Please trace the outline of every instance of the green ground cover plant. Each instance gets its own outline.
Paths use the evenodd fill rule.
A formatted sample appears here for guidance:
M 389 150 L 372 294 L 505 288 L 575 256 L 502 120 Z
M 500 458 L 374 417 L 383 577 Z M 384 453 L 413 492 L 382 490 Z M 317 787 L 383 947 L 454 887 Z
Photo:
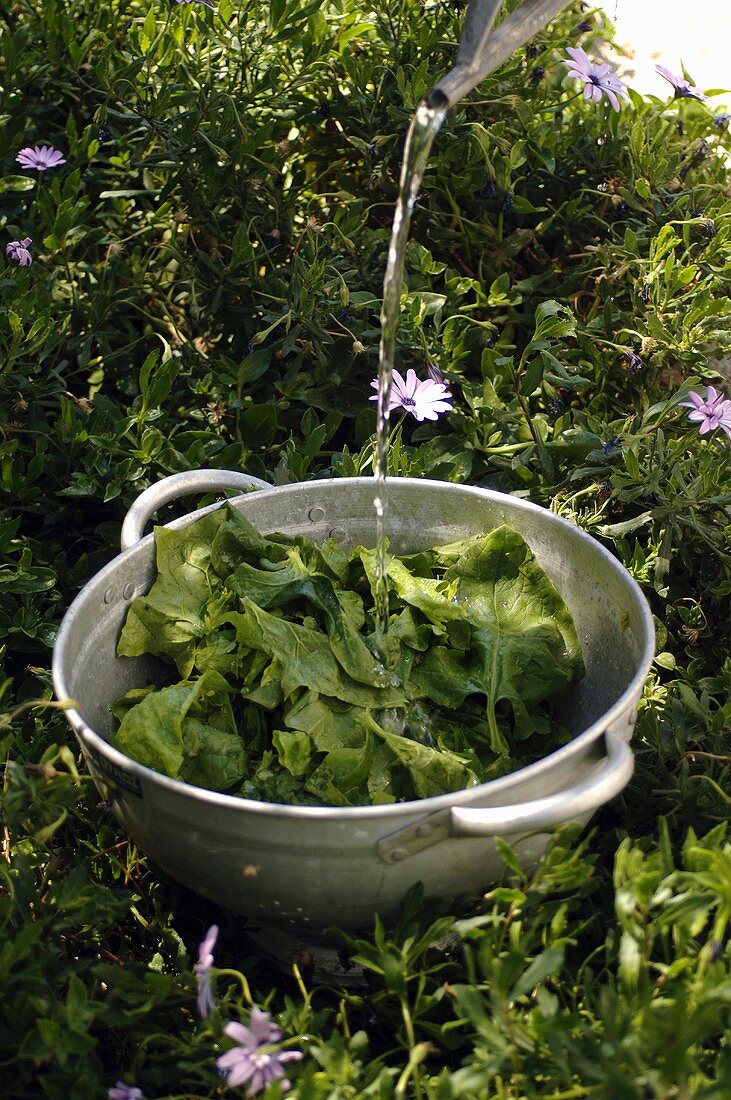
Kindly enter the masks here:
M 659 645 L 637 718 L 635 778 L 586 830 L 561 829 L 534 873 L 526 874 L 504 844 L 505 878 L 483 895 L 436 904 L 411 894 L 397 926 L 343 938 L 343 957 L 366 973 L 365 989 L 316 984 L 304 958 L 292 974 L 279 974 L 246 936 L 242 922 L 167 879 L 123 834 L 90 779 L 50 686 L 51 647 L 63 612 L 82 585 L 117 552 L 122 517 L 141 489 L 170 473 L 200 467 L 242 469 L 272 483 L 371 473 L 381 286 L 404 136 L 414 107 L 452 62 L 462 17 L 458 5 L 355 0 L 183 3 L 0 0 L 1 371 L 0 380 L 0 604 L 3 785 L 0 869 L 0 1079 L 4 1098 L 197 1097 L 244 1094 L 253 1055 L 265 1058 L 248 1091 L 309 1098 L 634 1098 L 722 1100 L 731 1090 L 729 943 L 731 848 L 729 844 L 729 435 L 727 363 L 731 341 L 731 202 L 728 117 L 698 72 L 686 88 L 659 75 L 657 96 L 584 99 L 582 78 L 569 74 L 569 47 L 598 60 L 611 27 L 578 3 L 448 114 L 431 156 L 414 219 L 398 339 L 399 367 L 444 378 L 454 409 L 425 424 L 405 413 L 393 429 L 392 472 L 486 486 L 522 495 L 566 517 L 609 546 L 644 589 L 654 614 Z

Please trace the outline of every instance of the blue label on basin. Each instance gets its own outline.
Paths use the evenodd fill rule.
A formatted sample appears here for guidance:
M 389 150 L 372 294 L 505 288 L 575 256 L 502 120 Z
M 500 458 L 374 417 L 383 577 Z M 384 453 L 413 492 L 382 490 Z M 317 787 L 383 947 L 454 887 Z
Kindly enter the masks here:
M 141 783 L 137 778 L 111 762 L 104 757 L 87 749 L 88 762 L 92 771 L 100 774 L 114 785 L 125 790 L 139 798 L 143 797 Z

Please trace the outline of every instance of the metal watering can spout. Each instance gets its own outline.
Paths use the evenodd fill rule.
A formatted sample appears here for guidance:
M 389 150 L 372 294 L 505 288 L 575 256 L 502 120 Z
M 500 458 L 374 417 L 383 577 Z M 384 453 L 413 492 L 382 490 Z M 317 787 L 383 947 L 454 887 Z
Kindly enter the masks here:
M 493 24 L 502 4 L 502 0 L 469 0 L 455 66 L 443 77 L 426 97 L 426 104 L 432 108 L 448 108 L 455 104 L 541 30 L 561 11 L 568 6 L 570 0 L 526 0 L 491 33 Z

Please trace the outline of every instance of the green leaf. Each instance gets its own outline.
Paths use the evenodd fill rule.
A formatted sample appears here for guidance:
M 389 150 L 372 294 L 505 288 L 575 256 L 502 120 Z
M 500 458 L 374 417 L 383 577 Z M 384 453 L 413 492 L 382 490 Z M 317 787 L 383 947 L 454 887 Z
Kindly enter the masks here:
M 516 141 L 511 147 L 509 155 L 509 162 L 511 169 L 515 169 L 525 164 L 527 159 L 526 144 L 524 141 Z
M 155 528 L 156 559 L 158 575 L 148 594 L 137 599 L 132 603 L 118 643 L 117 651 L 120 656 L 139 656 L 145 653 L 170 656 L 175 662 L 181 675 L 187 678 L 192 668 L 194 647 L 197 641 L 205 637 L 209 623 L 209 602 L 221 589 L 221 582 L 210 566 L 212 541 L 225 519 L 225 512 L 217 510 L 182 529 Z
M 364 787 L 370 770 L 372 755 L 371 741 L 366 740 L 363 745 L 353 748 L 342 747 L 329 752 L 322 763 L 312 772 L 305 785 L 306 790 L 317 797 L 326 804 L 343 806 L 357 804 L 364 800 L 365 791 Z
M 370 707 L 396 706 L 405 704 L 404 692 L 382 680 L 384 687 L 359 683 L 348 676 L 336 659 L 325 634 L 310 627 L 287 621 L 263 610 L 247 598 L 241 598 L 242 613 L 230 613 L 225 619 L 235 626 L 239 643 L 248 649 L 263 651 L 276 661 L 284 695 L 288 697 L 300 688 L 309 688 L 323 694 L 357 706 Z
M 565 951 L 563 944 L 553 944 L 537 956 L 515 983 L 509 995 L 509 1000 L 514 1000 L 518 997 L 533 991 L 538 984 L 544 981 L 547 977 L 552 976 L 563 966 Z
M 69 1029 L 85 1031 L 86 1027 L 86 1010 L 88 1003 L 88 998 L 86 987 L 77 975 L 72 975 L 70 979 L 66 999 L 66 1007 Z
M 447 267 L 446 263 L 434 260 L 432 255 L 426 247 L 414 240 L 409 240 L 407 247 L 407 260 L 410 268 L 417 270 L 422 274 L 427 275 L 438 275 L 445 271 Z
M 384 670 L 380 662 L 367 647 L 357 629 L 363 620 L 362 602 L 351 592 L 347 601 L 341 601 L 333 580 L 317 571 L 322 560 L 319 555 L 312 556 L 310 563 L 304 562 L 298 546 L 286 549 L 286 561 L 280 563 L 276 569 L 258 569 L 243 561 L 229 578 L 228 584 L 234 592 L 266 610 L 281 607 L 296 600 L 305 599 L 322 613 L 329 647 L 344 671 L 360 683 L 378 686 L 383 681 Z
M 202 675 L 197 681 L 185 682 L 147 694 L 124 714 L 115 738 L 115 745 L 132 758 L 150 767 L 193 784 L 216 790 L 226 790 L 246 774 L 247 760 L 243 739 L 235 729 L 235 721 L 229 698 L 231 689 L 227 681 L 214 670 Z
M 511 846 L 503 838 L 495 837 L 495 845 L 504 864 L 522 881 L 525 876 L 517 857 Z
M 529 396 L 540 384 L 543 378 L 544 370 L 543 361 L 539 355 L 529 363 L 522 376 L 520 383 L 520 393 L 525 396 Z
M 187 718 L 182 722 L 184 761 L 181 772 L 181 778 L 188 783 L 212 790 L 224 791 L 230 788 L 247 774 L 247 757 L 243 740 L 238 733 L 227 732 L 193 718 Z
M 510 275 L 506 272 L 502 272 L 491 284 L 489 289 L 488 302 L 489 306 L 496 306 L 508 304 L 513 300 L 510 294 Z
M 435 646 L 415 674 L 415 681 L 427 691 L 449 693 L 450 705 L 460 705 L 457 697 L 462 691 L 462 699 L 477 688 L 485 692 L 491 749 L 498 754 L 507 753 L 507 744 L 498 724 L 496 706 L 503 700 L 512 706 L 515 735 L 528 736 L 535 728 L 527 707 L 559 693 L 584 672 L 581 648 L 574 626 L 564 602 L 520 535 L 504 526 L 474 540 L 435 551 L 438 558 L 446 562 L 457 556 L 457 560 L 445 570 L 444 581 L 457 581 L 455 606 L 472 626 L 472 652 L 460 655 Z
M 336 699 L 322 697 L 312 691 L 307 691 L 286 713 L 286 723 L 292 730 L 306 732 L 309 740 L 319 752 L 329 752 L 339 747 L 363 743 L 363 715 L 361 709 L 342 703 Z
M 505 770 L 510 751 L 508 736 L 523 738 L 548 726 L 546 716 L 531 716 L 533 708 L 561 690 L 581 671 L 581 653 L 566 608 L 524 541 L 507 527 L 406 558 L 389 560 L 389 581 L 396 598 L 388 639 L 389 672 L 375 655 L 364 631 L 371 621 L 363 601 L 374 584 L 374 551 L 357 548 L 349 559 L 330 541 L 319 547 L 303 537 L 263 536 L 234 509 L 226 505 L 182 528 L 157 528 L 155 534 L 158 575 L 148 594 L 132 603 L 118 646 L 121 657 L 149 652 L 175 660 L 184 681 L 159 690 L 135 689 L 114 706 L 120 724 L 115 743 L 133 759 L 191 783 L 225 791 L 243 779 L 242 791 L 256 797 L 346 805 L 424 797 L 464 788 Z M 231 700 L 232 684 L 244 709 Z M 431 704 L 451 709 L 442 715 Z
M 635 183 L 635 187 L 638 194 L 642 199 L 649 200 L 651 197 L 651 190 L 648 181 L 643 177 L 638 177 Z
M 425 798 L 449 791 L 461 790 L 478 783 L 476 775 L 456 753 L 436 749 L 409 738 L 388 731 L 376 723 L 370 715 L 367 719 L 369 729 L 384 741 L 398 762 L 409 772 L 417 798 Z
M 31 176 L 14 175 L 10 174 L 0 178 L 0 193 L 11 192 L 20 192 L 32 190 L 36 186 L 36 182 Z
M 148 50 L 155 37 L 157 22 L 157 13 L 154 5 L 149 8 L 140 32 L 140 40 L 143 50 Z
M 306 732 L 294 730 L 287 731 L 274 731 L 273 736 L 273 742 L 276 749 L 280 763 L 294 776 L 304 775 L 310 768 L 312 741 Z
M 539 340 L 553 339 L 576 335 L 575 319 L 570 309 L 566 306 L 555 301 L 546 301 L 539 305 L 535 313 L 535 328 L 532 342 Z
M 205 688 L 208 674 L 195 682 L 183 682 L 148 694 L 125 714 L 114 738 L 114 746 L 132 759 L 173 778 L 180 778 L 184 755 L 184 740 L 183 723 L 186 715 Z

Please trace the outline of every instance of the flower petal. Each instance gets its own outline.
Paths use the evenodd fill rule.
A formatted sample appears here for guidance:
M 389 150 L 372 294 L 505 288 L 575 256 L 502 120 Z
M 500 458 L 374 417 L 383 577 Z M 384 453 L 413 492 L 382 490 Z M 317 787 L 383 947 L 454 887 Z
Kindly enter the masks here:
M 582 71 L 568 62 L 564 62 L 564 64 L 572 66 L 568 70 L 566 75 L 570 77 L 578 78 L 586 82 L 588 79 L 587 75 Z
M 226 1035 L 240 1045 L 250 1047 L 256 1047 L 257 1041 L 251 1030 L 240 1023 L 236 1021 L 230 1021 L 223 1029 Z
M 678 82 L 678 78 L 664 66 L 658 64 L 655 67 L 657 72 L 674 86 L 677 86 Z
M 209 929 L 206 935 L 200 945 L 199 950 L 199 957 L 201 962 L 210 956 L 217 939 L 219 930 L 217 925 L 213 924 Z
M 583 48 L 579 47 L 568 47 L 566 51 L 573 60 L 578 68 L 586 75 L 591 67 L 591 61 Z
M 393 410 L 394 394 L 398 397 L 397 404 L 400 404 L 400 400 L 404 397 L 408 396 L 406 388 L 407 384 L 400 372 L 395 367 L 392 371 L 391 402 L 391 407 Z
M 282 1035 L 281 1029 L 277 1025 L 272 1022 L 270 1013 L 262 1010 L 257 1007 L 253 1007 L 250 1014 L 249 1025 L 251 1032 L 254 1036 L 258 1044 L 269 1043 L 278 1041 Z
M 620 110 L 620 105 L 617 97 L 614 91 L 608 87 L 603 88 L 604 94 L 610 103 L 614 111 L 617 112 Z
M 406 388 L 405 396 L 413 399 L 421 383 L 420 383 L 415 371 L 413 368 L 409 368 L 407 372 L 405 388 Z
M 227 1078 L 227 1087 L 234 1088 L 243 1083 L 251 1079 L 257 1071 L 256 1065 L 249 1060 L 240 1064 L 233 1069 Z
M 223 1070 L 227 1070 L 237 1065 L 243 1060 L 248 1060 L 250 1056 L 239 1047 L 233 1047 L 217 1058 L 216 1063 L 219 1068 Z

